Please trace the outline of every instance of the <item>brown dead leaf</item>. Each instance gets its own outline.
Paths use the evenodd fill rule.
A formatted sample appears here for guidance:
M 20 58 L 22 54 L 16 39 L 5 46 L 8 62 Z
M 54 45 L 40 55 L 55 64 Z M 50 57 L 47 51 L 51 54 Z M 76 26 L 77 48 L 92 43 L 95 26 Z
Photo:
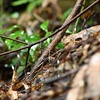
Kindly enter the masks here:
M 92 35 L 94 35 L 92 34 L 100 31 L 100 25 L 96 25 L 98 26 L 94 26 L 90 28 L 82 30 L 82 31 L 76 34 L 73 34 L 68 36 L 64 36 L 64 39 L 63 37 L 62 41 L 64 44 L 68 44 L 68 43 L 77 41 L 82 40 L 86 40 L 87 39 Z
M 92 100 L 99 100 L 100 94 L 99 89 L 100 91 L 100 52 L 99 52 L 95 54 L 91 57 L 89 64 L 82 67 L 78 73 L 76 75 L 73 81 L 71 87 L 73 88 L 71 89 L 70 89 L 67 95 L 66 100 L 81 100 L 86 99 L 86 100 L 90 98 L 92 98 Z
M 85 76 L 87 80 L 86 79 L 87 83 L 87 86 L 86 91 L 84 97 L 87 98 L 94 98 L 94 100 L 97 95 L 97 97 L 100 96 L 100 52 L 96 53 L 90 60 L 89 67 L 87 71 L 86 70 L 86 75 Z M 97 100 L 99 100 L 98 98 Z
M 4 94 L 6 93 L 1 90 L 0 91 L 0 100 L 9 100 L 6 94 Z
M 73 81 L 72 84 L 72 88 L 68 93 L 66 99 L 67 100 L 80 100 L 77 98 L 81 98 L 79 97 L 83 94 L 84 86 L 84 79 L 85 71 L 87 70 L 88 66 L 86 65 L 84 66 L 80 69 L 80 70 L 76 75 L 76 76 Z
M 12 89 L 11 87 L 8 92 L 7 93 L 7 94 L 10 99 L 10 100 L 14 100 L 18 99 L 18 92 L 13 90 Z

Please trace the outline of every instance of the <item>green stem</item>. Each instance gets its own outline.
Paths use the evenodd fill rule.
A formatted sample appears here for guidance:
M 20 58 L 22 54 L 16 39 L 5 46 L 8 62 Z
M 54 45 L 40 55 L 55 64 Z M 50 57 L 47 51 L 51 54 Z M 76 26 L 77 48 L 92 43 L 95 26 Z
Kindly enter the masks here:
M 76 21 L 75 26 L 73 32 L 74 35 L 77 31 L 77 27 L 80 19 L 80 16 Z M 80 11 L 81 13 L 83 11 L 85 3 L 86 3 L 86 0 L 84 0 L 83 5 Z

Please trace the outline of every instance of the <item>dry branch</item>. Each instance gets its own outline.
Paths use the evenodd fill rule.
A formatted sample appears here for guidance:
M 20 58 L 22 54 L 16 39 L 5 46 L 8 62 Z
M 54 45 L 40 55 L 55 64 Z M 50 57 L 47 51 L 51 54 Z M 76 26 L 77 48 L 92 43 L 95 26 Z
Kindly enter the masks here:
M 73 17 L 77 17 L 78 15 L 76 14 L 78 14 L 83 2 L 83 0 L 77 0 L 77 1 L 73 9 L 73 10 L 69 16 L 65 21 L 63 25 L 62 25 L 60 29 L 63 29 L 61 31 L 57 33 L 57 34 L 46 50 L 42 53 L 41 57 L 40 57 L 35 65 L 31 71 L 29 76 L 25 76 L 23 80 L 26 80 L 31 81 L 32 79 L 30 78 L 33 78 L 37 73 L 37 69 L 38 71 L 41 67 L 41 62 L 43 66 L 44 61 L 43 60 L 48 56 L 49 52 L 53 51 L 51 50 L 55 50 L 54 49 L 59 42 L 62 38 L 63 37 L 66 30 L 66 28 L 67 30 L 71 23 L 69 22 L 75 18 Z M 94 5 L 97 1 L 98 4 L 99 0 L 98 0 L 96 1 L 92 4 L 90 5 Z
M 71 25 L 69 24 L 69 25 L 67 25 L 72 18 L 75 17 L 79 12 L 84 0 L 77 0 L 77 1 L 74 7 L 73 10 L 67 19 L 67 17 L 63 25 L 61 26 L 61 28 L 64 27 L 65 25 L 67 25 L 66 27 L 56 34 L 57 34 L 46 50 L 43 53 L 40 58 L 38 60 L 31 72 L 30 72 L 30 75 L 28 76 L 28 78 L 27 78 L 27 75 L 25 79 L 28 79 L 30 82 L 32 77 L 34 77 L 34 72 L 38 70 L 40 66 L 39 65 L 41 64 L 41 62 L 43 61 L 43 59 L 47 57 L 49 52 L 51 52 L 52 50 L 54 50 L 55 47 L 56 47 L 56 45 L 59 43 L 59 41 L 62 39 L 63 36 L 64 36 L 64 33 L 65 33 L 66 29 L 68 29 L 69 25 Z M 39 66 L 39 67 L 38 66 Z

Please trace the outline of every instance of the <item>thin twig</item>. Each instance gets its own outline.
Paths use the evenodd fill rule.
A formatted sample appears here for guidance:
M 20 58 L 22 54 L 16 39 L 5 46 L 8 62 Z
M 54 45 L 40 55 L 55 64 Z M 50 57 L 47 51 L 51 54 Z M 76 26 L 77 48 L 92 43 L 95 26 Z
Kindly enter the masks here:
M 26 69 L 28 64 L 29 54 L 30 48 L 28 48 L 26 59 L 25 67 L 24 72 L 25 73 L 26 73 Z
M 68 76 L 76 73 L 80 68 L 76 69 L 74 69 L 68 72 L 63 73 L 59 76 L 61 77 L 55 76 L 52 78 L 50 78 L 45 81 L 41 82 L 43 84 L 50 84 L 54 82 L 58 81 L 63 78 L 68 77 Z
M 1 35 L 0 36 L 2 38 L 3 38 L 11 40 L 19 43 L 28 45 L 28 43 L 18 40 L 11 38 Z

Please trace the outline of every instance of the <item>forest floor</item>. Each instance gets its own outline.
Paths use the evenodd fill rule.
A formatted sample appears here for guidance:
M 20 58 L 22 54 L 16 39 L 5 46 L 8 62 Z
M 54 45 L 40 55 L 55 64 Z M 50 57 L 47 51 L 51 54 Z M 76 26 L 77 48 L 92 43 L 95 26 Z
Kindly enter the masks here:
M 59 2 L 59 0 L 45 0 L 42 4 L 30 12 L 26 12 L 26 10 L 19 12 L 21 13 L 10 12 L 5 14 L 1 14 L 0 22 L 2 22 L 0 25 L 0 100 L 58 100 L 100 100 L 100 10 L 100 0 L 95 0 L 92 2 L 86 3 L 87 5 L 83 7 L 84 0 L 77 0 L 75 5 L 75 1 L 71 3 L 68 0 L 69 6 L 66 8 L 66 6 L 63 7 L 63 3 L 67 3 L 63 0 Z M 18 34 L 24 31 L 25 32 L 23 36 Z M 30 36 L 34 36 L 34 40 L 31 40 Z M 15 25 L 20 26 L 14 29 Z M 24 66 L 21 71 L 19 68 Z M 38 46 L 32 51 L 35 46 Z M 24 45 L 17 45 L 21 43 Z M 12 32 L 14 36 L 11 36 Z M 26 41 L 31 41 L 29 43 Z M 30 53 L 30 51 L 35 53 Z M 69 10 L 66 9 L 70 8 Z M 49 25 L 48 23 L 49 20 Z M 25 34 L 25 39 L 24 37 Z M 19 42 L 17 43 L 14 42 Z

